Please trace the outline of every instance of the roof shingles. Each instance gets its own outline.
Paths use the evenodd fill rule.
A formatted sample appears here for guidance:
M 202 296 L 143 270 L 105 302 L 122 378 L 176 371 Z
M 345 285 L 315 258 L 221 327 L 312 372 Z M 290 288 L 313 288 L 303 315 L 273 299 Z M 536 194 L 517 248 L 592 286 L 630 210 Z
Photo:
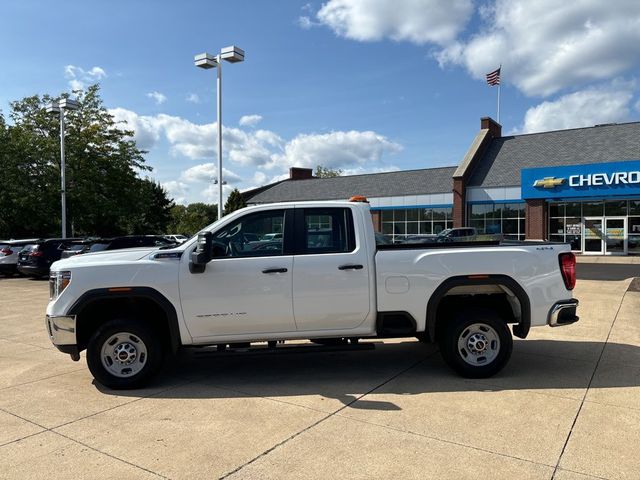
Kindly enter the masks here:
M 441 167 L 435 168 L 336 177 L 332 178 L 316 178 L 304 180 L 288 180 L 281 182 L 249 199 L 248 204 L 294 201 L 347 199 L 354 195 L 363 195 L 369 197 L 382 197 L 439 193 L 451 193 L 453 184 L 452 176 L 457 167 Z
M 494 139 L 472 172 L 467 185 L 485 187 L 519 186 L 521 182 L 520 169 L 528 168 L 587 164 L 640 159 L 640 122 L 615 124 L 592 127 L 504 137 Z

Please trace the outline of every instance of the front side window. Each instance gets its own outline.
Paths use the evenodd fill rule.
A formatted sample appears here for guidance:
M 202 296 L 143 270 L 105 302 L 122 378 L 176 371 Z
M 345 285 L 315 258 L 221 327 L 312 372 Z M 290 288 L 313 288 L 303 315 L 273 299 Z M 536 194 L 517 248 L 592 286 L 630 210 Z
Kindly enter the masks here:
M 304 209 L 304 217 L 303 236 L 301 244 L 301 253 L 341 253 L 353 251 L 355 247 L 354 235 L 352 226 L 353 222 L 350 209 L 342 208 L 324 208 L 320 209 Z
M 274 210 L 273 211 L 261 212 L 245 215 L 213 234 L 214 257 L 250 257 L 283 255 L 283 239 L 285 210 Z

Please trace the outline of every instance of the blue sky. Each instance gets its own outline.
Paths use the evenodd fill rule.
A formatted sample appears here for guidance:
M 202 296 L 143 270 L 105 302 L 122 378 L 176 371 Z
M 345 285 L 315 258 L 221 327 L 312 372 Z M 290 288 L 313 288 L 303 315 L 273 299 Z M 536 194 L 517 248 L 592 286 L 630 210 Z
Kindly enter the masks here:
M 105 104 L 117 118 L 128 121 L 154 170 L 152 176 L 162 183 L 179 202 L 212 201 L 216 194 L 210 183 L 215 176 L 215 71 L 194 68 L 193 55 L 235 44 L 247 51 L 245 63 L 223 65 L 224 176 L 232 189 L 254 187 L 282 177 L 292 165 L 313 167 L 320 164 L 355 173 L 454 165 L 460 161 L 478 129 L 480 116 L 496 116 L 496 88 L 487 86 L 482 76 L 503 63 L 501 124 L 505 133 L 523 133 L 639 119 L 637 76 L 639 72 L 640 6 L 634 1 L 616 0 L 616 9 L 602 2 L 585 0 L 558 6 L 558 2 L 517 0 L 475 3 L 468 0 L 333 0 L 313 2 L 283 1 L 68 1 L 60 2 L 22 0 L 3 2 L 0 24 L 2 71 L 0 78 L 0 108 L 7 113 L 9 101 L 36 93 L 58 94 L 99 80 Z

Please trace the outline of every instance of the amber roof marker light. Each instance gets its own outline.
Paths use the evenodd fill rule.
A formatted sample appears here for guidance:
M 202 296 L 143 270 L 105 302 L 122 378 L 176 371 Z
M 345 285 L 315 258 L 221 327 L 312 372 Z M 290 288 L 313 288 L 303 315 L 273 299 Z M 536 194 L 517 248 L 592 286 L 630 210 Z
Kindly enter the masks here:
M 355 195 L 349 198 L 350 203 L 351 202 L 354 202 L 369 203 L 368 199 L 364 196 L 360 195 Z

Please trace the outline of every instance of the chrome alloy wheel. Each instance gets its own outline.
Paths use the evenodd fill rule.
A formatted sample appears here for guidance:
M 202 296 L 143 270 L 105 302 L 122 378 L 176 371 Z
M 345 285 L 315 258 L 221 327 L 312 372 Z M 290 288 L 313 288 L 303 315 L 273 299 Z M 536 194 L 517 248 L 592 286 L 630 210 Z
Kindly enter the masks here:
M 119 332 L 109 337 L 104 343 L 101 350 L 101 360 L 104 367 L 108 372 L 117 377 L 130 377 L 140 372 L 146 364 L 147 358 L 147 349 L 143 341 L 137 336 L 128 332 Z
M 458 351 L 463 360 L 468 364 L 474 366 L 481 366 L 489 364 L 497 357 L 500 350 L 500 340 L 497 332 L 491 326 L 481 323 L 477 323 L 471 325 L 463 330 L 458 339 Z

